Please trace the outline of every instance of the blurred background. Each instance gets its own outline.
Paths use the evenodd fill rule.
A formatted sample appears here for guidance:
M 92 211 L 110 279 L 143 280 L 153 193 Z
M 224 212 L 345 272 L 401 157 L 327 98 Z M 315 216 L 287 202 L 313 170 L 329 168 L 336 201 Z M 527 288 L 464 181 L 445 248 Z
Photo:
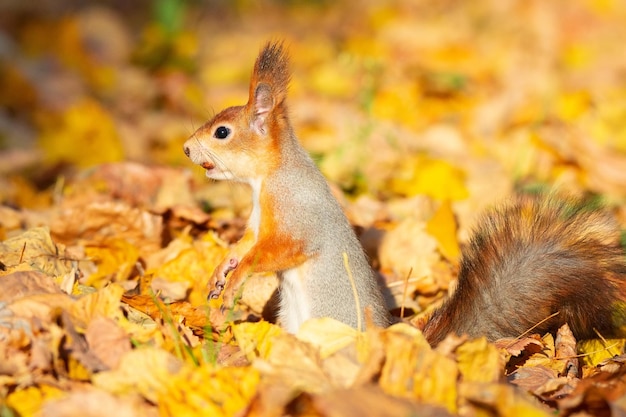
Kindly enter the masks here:
M 289 103 L 295 131 L 329 179 L 349 195 L 369 195 L 382 200 L 397 196 L 425 195 L 437 200 L 474 201 L 471 209 L 507 195 L 517 187 L 538 184 L 555 185 L 582 192 L 600 193 L 621 201 L 626 195 L 626 55 L 622 41 L 626 38 L 626 4 L 620 0 L 542 1 L 538 0 L 332 1 L 173 0 L 105 1 L 52 0 L 36 2 L 3 0 L 0 6 L 0 201 L 22 208 L 50 204 L 49 191 L 60 177 L 106 162 L 127 160 L 194 169 L 180 149 L 185 139 L 216 112 L 229 105 L 246 103 L 249 75 L 258 50 L 266 40 L 285 39 L 291 53 L 293 74 Z

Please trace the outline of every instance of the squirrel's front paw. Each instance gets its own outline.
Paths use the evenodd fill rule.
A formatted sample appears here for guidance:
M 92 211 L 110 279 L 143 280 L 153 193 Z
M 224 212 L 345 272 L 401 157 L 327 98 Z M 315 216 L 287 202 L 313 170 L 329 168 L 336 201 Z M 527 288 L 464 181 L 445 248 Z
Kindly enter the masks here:
M 229 281 L 224 290 L 221 309 L 223 313 L 224 311 L 230 310 L 234 307 L 235 301 L 236 293 L 238 289 L 236 285 L 232 285 L 232 281 Z
M 221 263 L 215 270 L 212 276 L 211 281 L 213 289 L 209 293 L 208 299 L 217 299 L 221 293 L 224 289 L 226 282 L 225 277 L 226 279 L 227 274 L 236 268 L 238 264 L 238 260 L 235 258 L 229 258 Z

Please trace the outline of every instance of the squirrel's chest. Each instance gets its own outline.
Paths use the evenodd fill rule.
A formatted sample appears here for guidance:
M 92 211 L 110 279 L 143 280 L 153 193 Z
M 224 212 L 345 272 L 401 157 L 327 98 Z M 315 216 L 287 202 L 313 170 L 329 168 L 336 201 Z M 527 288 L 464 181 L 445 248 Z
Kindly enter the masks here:
M 260 178 L 249 181 L 252 189 L 252 210 L 248 220 L 248 228 L 253 231 L 255 238 L 258 239 L 259 232 L 261 219 L 261 210 L 260 195 L 262 182 Z

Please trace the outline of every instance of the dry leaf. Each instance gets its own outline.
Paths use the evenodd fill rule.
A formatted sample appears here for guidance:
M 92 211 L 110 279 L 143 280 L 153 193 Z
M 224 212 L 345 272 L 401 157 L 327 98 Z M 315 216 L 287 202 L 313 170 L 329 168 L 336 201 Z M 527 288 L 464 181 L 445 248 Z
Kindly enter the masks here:
M 497 382 L 502 376 L 503 361 L 496 347 L 492 344 L 488 343 L 485 338 L 480 338 L 474 340 L 468 341 L 460 345 L 456 350 L 459 371 L 460 371 L 463 377 L 464 381 L 481 383 L 486 382 Z
M 426 231 L 437 239 L 439 250 L 445 258 L 454 263 L 457 263 L 460 255 L 460 249 L 457 238 L 457 225 L 450 201 L 446 199 L 440 206 L 433 216 L 428 222 L 426 226 Z
M 510 417 L 520 416 L 537 417 L 546 417 L 553 414 L 549 409 L 534 401 L 530 398 L 522 394 L 511 385 L 490 383 L 486 384 L 471 383 L 469 384 L 462 384 L 460 391 L 462 396 L 475 406 L 477 411 L 492 412 L 495 410 L 500 415 Z
M 0 302 L 9 302 L 17 300 L 24 297 L 41 294 L 61 294 L 62 292 L 58 286 L 51 277 L 40 272 L 34 271 L 18 271 L 0 277 Z
M 409 291 L 416 290 L 428 293 L 433 292 L 434 283 L 432 281 L 432 267 L 440 259 L 436 251 L 437 247 L 437 242 L 433 237 L 426 233 L 426 224 L 413 218 L 407 218 L 385 234 L 382 240 L 379 250 L 379 255 L 382 271 L 393 271 L 396 276 L 403 279 L 406 277 L 419 279 L 411 285 Z
M 457 378 L 459 371 L 456 363 L 451 359 L 432 350 L 422 335 L 416 330 L 408 332 L 405 325 L 394 325 L 385 332 L 383 336 L 387 358 L 382 369 L 380 379 L 380 387 L 390 395 L 414 399 L 427 404 L 443 407 L 451 413 L 456 413 L 458 400 L 457 393 Z
M 19 235 L 0 243 L 0 261 L 4 266 L 3 271 L 10 271 L 18 268 L 23 269 L 41 271 L 52 277 L 56 277 L 64 275 L 71 272 L 71 260 L 67 259 L 62 256 L 63 248 L 56 245 L 52 240 L 49 231 L 47 227 L 40 227 L 31 229 Z
M 576 340 L 567 323 L 560 327 L 557 333 L 555 341 L 555 357 L 563 362 L 563 370 L 559 374 L 566 377 L 575 378 L 579 376 L 579 364 L 576 346 Z
M 140 209 L 131 207 L 124 203 L 108 201 L 103 203 L 98 202 L 83 204 L 69 207 L 62 211 L 60 215 L 53 220 L 50 227 L 52 235 L 61 242 L 84 242 L 99 245 L 110 239 L 127 242 L 127 244 L 138 248 L 140 255 L 151 253 L 160 248 L 163 229 L 162 224 L 162 218 Z
M 312 396 L 311 401 L 314 409 L 322 415 L 336 417 L 366 416 L 371 417 L 381 417 L 393 415 L 416 415 L 428 417 L 441 417 L 453 415 L 443 408 L 415 402 L 391 396 L 374 386 L 366 386 L 352 389 L 334 391 L 327 393 Z
M 107 317 L 97 317 L 90 322 L 86 330 L 85 337 L 91 352 L 104 364 L 110 369 L 117 368 L 122 356 L 131 349 L 131 345 L 129 335 L 111 319 Z
M 93 389 L 85 390 L 78 390 L 61 398 L 46 401 L 41 408 L 41 414 L 51 417 L 62 417 L 74 415 L 78 415 L 86 417 L 106 417 L 114 414 L 116 417 L 156 417 L 156 413 L 152 412 L 150 408 L 146 407 L 146 404 L 137 397 L 133 396 L 128 396 L 122 397 L 113 395 L 109 393 Z
M 424 156 L 417 156 L 412 158 L 408 158 L 401 160 L 401 165 L 391 182 L 390 188 L 398 194 L 411 196 L 421 194 L 425 194 L 439 200 L 460 200 L 465 199 L 468 195 L 465 185 L 465 175 L 460 169 L 444 161 L 431 159 Z
M 322 359 L 326 358 L 349 345 L 355 343 L 360 334 L 353 328 L 330 318 L 315 318 L 306 321 L 300 328 L 296 336 L 300 339 L 320 349 L 320 354 Z

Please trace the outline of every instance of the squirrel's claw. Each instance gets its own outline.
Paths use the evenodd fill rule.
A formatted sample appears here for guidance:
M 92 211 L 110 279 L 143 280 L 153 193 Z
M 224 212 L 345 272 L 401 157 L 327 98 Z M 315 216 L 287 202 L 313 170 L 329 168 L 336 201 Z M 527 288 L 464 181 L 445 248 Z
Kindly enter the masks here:
M 224 289 L 226 283 L 225 279 L 228 273 L 234 270 L 237 266 L 239 262 L 236 258 L 230 258 L 227 262 L 223 262 L 218 266 L 213 274 L 214 285 L 212 286 L 214 287 L 209 293 L 208 299 L 217 299 Z

